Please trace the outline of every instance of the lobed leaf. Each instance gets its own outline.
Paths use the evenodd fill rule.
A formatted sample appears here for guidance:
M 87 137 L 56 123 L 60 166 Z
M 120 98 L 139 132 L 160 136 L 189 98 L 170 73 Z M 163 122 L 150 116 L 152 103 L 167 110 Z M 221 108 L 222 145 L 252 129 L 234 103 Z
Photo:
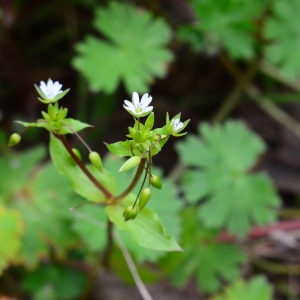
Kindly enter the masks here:
M 238 122 L 229 121 L 222 125 L 210 126 L 207 124 L 202 124 L 199 129 L 202 139 L 196 136 L 190 136 L 183 142 L 177 143 L 177 148 L 184 163 L 189 166 L 198 167 L 193 170 L 187 170 L 183 178 L 183 188 L 187 200 L 193 203 L 202 199 L 205 199 L 202 205 L 200 216 L 206 226 L 213 228 L 220 228 L 224 227 L 230 232 L 242 236 L 246 234 L 253 224 L 264 225 L 275 221 L 276 215 L 274 209 L 281 203 L 269 178 L 263 174 L 253 174 L 249 173 L 261 153 L 265 150 L 265 146 L 260 138 L 249 131 L 243 124 Z
M 108 93 L 114 92 L 122 79 L 126 88 L 129 93 L 133 91 L 142 92 L 147 92 L 149 83 L 156 77 L 164 77 L 167 71 L 166 64 L 172 60 L 172 53 L 165 47 L 171 37 L 171 31 L 165 22 L 161 20 L 155 19 L 146 11 L 139 11 L 135 8 L 125 3 L 110 2 L 108 8 L 101 8 L 97 10 L 94 25 L 97 30 L 105 36 L 107 40 L 97 38 L 89 36 L 82 42 L 77 45 L 78 54 L 73 63 L 74 67 L 82 73 L 87 79 L 91 87 L 95 91 L 104 91 Z

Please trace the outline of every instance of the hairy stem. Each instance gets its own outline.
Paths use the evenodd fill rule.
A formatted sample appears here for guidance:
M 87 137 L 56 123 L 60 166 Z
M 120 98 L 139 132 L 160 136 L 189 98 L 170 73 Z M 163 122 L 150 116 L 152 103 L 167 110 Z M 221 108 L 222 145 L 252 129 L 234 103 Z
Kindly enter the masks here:
M 113 195 L 98 181 L 86 167 L 84 163 L 76 156 L 72 150 L 71 146 L 68 143 L 64 135 L 56 134 L 56 135 L 61 141 L 68 152 L 69 154 L 78 166 L 86 175 L 95 186 L 108 198 L 106 199 L 112 199 L 113 197 Z

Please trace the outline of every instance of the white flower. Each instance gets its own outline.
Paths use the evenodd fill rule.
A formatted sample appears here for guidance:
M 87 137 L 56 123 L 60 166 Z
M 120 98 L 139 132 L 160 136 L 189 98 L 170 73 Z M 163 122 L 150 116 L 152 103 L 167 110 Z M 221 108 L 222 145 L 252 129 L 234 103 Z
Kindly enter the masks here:
M 141 102 L 139 99 L 139 95 L 135 92 L 133 92 L 132 98 L 132 102 L 131 102 L 127 100 L 124 101 L 125 104 L 123 106 L 129 113 L 136 117 L 143 117 L 147 115 L 152 112 L 153 108 L 154 107 L 150 106 L 149 105 L 152 100 L 152 97 L 147 94 L 149 93 L 144 94 L 141 99 Z
M 43 81 L 40 82 L 40 88 L 44 95 L 45 96 L 45 100 L 50 100 L 54 99 L 57 95 L 63 92 L 61 89 L 62 85 L 57 81 L 53 83 L 53 82 L 49 77 L 47 84 Z
M 181 130 L 184 126 L 184 125 L 181 121 L 180 123 L 180 119 L 172 119 L 170 124 L 170 128 L 173 133 L 176 133 Z
M 49 78 L 47 82 L 47 84 L 43 81 L 40 82 L 40 86 L 34 85 L 37 91 L 41 98 L 38 97 L 39 100 L 45 104 L 54 103 L 61 99 L 70 89 L 68 89 L 64 91 L 61 90 L 62 86 L 58 81 L 54 82 Z

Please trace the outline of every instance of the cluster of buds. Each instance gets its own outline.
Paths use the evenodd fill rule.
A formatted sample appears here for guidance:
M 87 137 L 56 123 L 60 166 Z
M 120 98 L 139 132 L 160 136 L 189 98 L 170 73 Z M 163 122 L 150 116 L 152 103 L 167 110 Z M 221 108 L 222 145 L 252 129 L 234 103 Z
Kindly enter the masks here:
M 164 144 L 171 135 L 178 137 L 187 133 L 181 133 L 185 128 L 189 122 L 189 120 L 182 122 L 180 120 L 181 114 L 179 113 L 170 120 L 168 112 L 166 116 L 166 125 L 162 128 L 152 130 L 154 123 L 154 118 L 153 107 L 148 105 L 152 102 L 152 97 L 145 93 L 140 100 L 138 95 L 135 91 L 132 96 L 132 102 L 125 100 L 124 103 L 124 107 L 134 118 L 134 126 L 129 128 L 129 134 L 126 136 L 131 139 L 130 144 L 130 150 L 132 155 L 120 168 L 119 172 L 124 172 L 139 166 L 146 160 L 147 162 L 145 169 L 145 177 L 138 196 L 133 205 L 126 207 L 123 212 L 124 220 L 126 221 L 135 219 L 138 214 L 147 204 L 151 196 L 151 190 L 150 185 L 160 190 L 162 187 L 162 182 L 159 177 L 151 173 L 152 156 L 159 152 Z M 144 124 L 142 124 L 140 118 L 148 116 Z M 148 176 L 148 185 L 145 189 L 143 186 Z

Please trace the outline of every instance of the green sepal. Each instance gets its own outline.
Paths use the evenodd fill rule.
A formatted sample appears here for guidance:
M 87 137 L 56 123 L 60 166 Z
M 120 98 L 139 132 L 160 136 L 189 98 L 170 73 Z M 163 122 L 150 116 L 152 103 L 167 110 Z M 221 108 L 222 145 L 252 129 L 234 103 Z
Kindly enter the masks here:
M 21 138 L 20 134 L 16 133 L 15 133 L 11 134 L 11 135 L 9 139 L 8 145 L 9 147 L 14 146 L 20 143 L 21 139 Z
M 134 141 L 137 143 L 141 143 L 143 139 L 143 135 L 141 131 L 139 130 L 135 132 L 134 137 Z
M 125 162 L 121 167 L 119 170 L 120 174 L 122 172 L 125 172 L 139 165 L 141 161 L 141 157 L 139 156 L 134 156 L 130 158 L 126 161 Z
M 68 109 L 66 108 L 62 108 L 58 111 L 57 118 L 58 122 L 60 120 L 66 119 L 64 118 L 66 117 L 68 113 Z
M 100 156 L 97 152 L 93 151 L 89 153 L 89 159 L 94 166 L 101 172 L 103 171 L 103 166 L 102 161 Z
M 143 189 L 140 194 L 139 201 L 139 211 L 140 211 L 145 207 L 149 200 L 151 196 L 151 189 L 148 187 L 147 187 Z

